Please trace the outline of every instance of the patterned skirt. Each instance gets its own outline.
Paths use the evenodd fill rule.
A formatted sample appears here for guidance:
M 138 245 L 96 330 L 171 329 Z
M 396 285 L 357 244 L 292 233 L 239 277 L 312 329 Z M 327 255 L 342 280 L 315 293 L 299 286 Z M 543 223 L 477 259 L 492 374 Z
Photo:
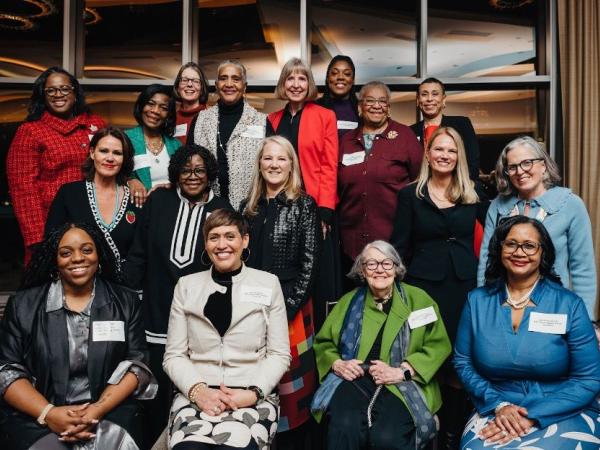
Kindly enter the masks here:
M 267 450 L 277 430 L 279 403 L 277 395 L 271 395 L 253 407 L 241 408 L 235 411 L 226 411 L 218 416 L 210 416 L 201 411 L 195 404 L 191 402 L 179 392 L 175 397 L 170 411 L 168 443 L 170 449 L 180 442 L 198 442 L 216 445 L 224 445 L 236 448 L 246 448 L 253 439 L 260 450 Z
M 496 449 L 563 450 L 598 450 L 600 446 L 600 413 L 593 409 L 586 409 L 579 414 L 541 429 L 533 427 L 527 435 L 515 439 L 505 444 L 486 444 L 477 435 L 480 431 L 493 416 L 481 417 L 476 413 L 468 422 L 463 435 L 460 448 L 464 450 Z
M 281 410 L 281 414 L 277 432 L 284 432 L 296 428 L 306 422 L 310 417 L 310 404 L 317 385 L 317 377 L 313 347 L 314 333 L 312 300 L 310 298 L 300 309 L 288 326 L 291 354 L 292 358 L 289 369 L 283 376 L 278 386 Z

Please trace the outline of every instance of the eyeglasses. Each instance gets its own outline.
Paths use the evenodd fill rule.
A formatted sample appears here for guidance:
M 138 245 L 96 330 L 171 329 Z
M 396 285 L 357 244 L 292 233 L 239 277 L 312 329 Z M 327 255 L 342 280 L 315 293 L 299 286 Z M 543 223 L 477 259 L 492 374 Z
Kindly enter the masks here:
M 45 88 L 44 91 L 47 96 L 51 97 L 55 97 L 59 95 L 59 94 L 65 96 L 69 95 L 73 90 L 74 92 L 74 87 L 72 86 L 65 85 L 63 86 L 57 87 L 53 87 Z
M 513 175 L 517 173 L 519 166 L 523 172 L 529 172 L 532 168 L 535 162 L 542 161 L 545 159 L 541 158 L 534 158 L 532 159 L 526 159 L 517 164 L 513 164 L 507 165 L 504 171 L 507 175 Z
M 185 78 L 181 78 L 179 84 L 182 85 L 187 85 L 191 82 L 194 86 L 200 86 L 201 82 L 202 81 L 198 78 L 187 78 L 183 77 Z
M 365 98 L 361 101 L 367 106 L 373 106 L 376 104 L 378 104 L 383 107 L 388 107 L 389 103 L 387 99 L 377 99 L 370 97 Z
M 193 174 L 198 177 L 201 178 L 205 176 L 206 176 L 207 172 L 205 168 L 203 167 L 197 167 L 193 169 L 187 168 L 183 168 L 180 173 L 180 175 L 184 178 L 190 178 Z
M 506 253 L 513 254 L 520 248 L 526 256 L 533 256 L 538 252 L 541 247 L 542 246 L 538 243 L 530 241 L 527 241 L 523 243 L 519 243 L 513 240 L 506 240 L 501 243 L 503 248 Z
M 396 264 L 390 259 L 385 259 L 381 261 L 378 261 L 374 259 L 369 259 L 363 263 L 363 266 L 367 268 L 368 270 L 375 271 L 381 265 L 382 268 L 387 271 L 392 270 L 395 266 Z

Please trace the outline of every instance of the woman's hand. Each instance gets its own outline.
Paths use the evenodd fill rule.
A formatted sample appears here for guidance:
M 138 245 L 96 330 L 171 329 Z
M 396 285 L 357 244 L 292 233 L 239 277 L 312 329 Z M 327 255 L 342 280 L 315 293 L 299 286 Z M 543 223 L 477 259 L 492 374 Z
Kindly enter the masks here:
M 206 387 L 200 390 L 195 396 L 194 401 L 199 408 L 205 413 L 211 416 L 215 416 L 220 414 L 227 409 L 235 410 L 239 407 L 234 400 L 226 393 L 219 389 L 214 389 Z
M 68 430 L 78 427 L 84 428 L 91 424 L 85 421 L 81 416 L 81 411 L 85 409 L 90 404 L 86 404 L 80 405 L 56 406 L 50 409 L 45 419 L 49 429 L 55 433 L 61 435 Z
M 373 379 L 377 385 L 386 384 L 395 384 L 405 380 L 403 375 L 404 368 L 394 368 L 390 366 L 386 363 L 379 360 L 375 360 L 371 361 L 371 365 L 369 368 L 369 372 Z
M 127 183 L 131 193 L 132 198 L 132 202 L 139 208 L 141 208 L 147 199 L 148 193 L 144 185 L 137 179 L 133 178 L 129 179 Z
M 364 371 L 361 367 L 362 361 L 355 359 L 345 361 L 338 358 L 332 365 L 332 369 L 335 374 L 340 377 L 347 381 L 352 381 L 360 377 L 364 376 Z
M 256 393 L 253 391 L 245 389 L 235 389 L 229 388 L 222 384 L 221 383 L 220 390 L 225 393 L 236 406 L 232 409 L 242 408 L 252 406 L 256 404 L 258 400 Z
M 481 439 L 494 443 L 505 443 L 520 436 L 524 436 L 528 433 L 535 422 L 527 417 L 527 409 L 514 405 L 507 405 L 497 411 L 495 419 L 486 425 L 482 430 L 480 434 Z

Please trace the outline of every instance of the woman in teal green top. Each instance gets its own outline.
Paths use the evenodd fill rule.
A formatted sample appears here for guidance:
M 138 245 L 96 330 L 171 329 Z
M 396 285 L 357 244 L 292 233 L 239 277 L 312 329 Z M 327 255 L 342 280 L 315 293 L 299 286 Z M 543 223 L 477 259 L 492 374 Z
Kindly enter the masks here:
M 356 260 L 349 275 L 367 283 L 342 297 L 327 318 L 316 338 L 314 346 L 321 385 L 315 394 L 311 408 L 319 420 L 324 412 L 328 420 L 327 450 L 379 449 L 383 450 L 422 448 L 436 435 L 437 425 L 433 416 L 441 405 L 441 394 L 434 376 L 451 351 L 451 345 L 436 303 L 423 290 L 400 282 L 406 271 L 396 250 L 387 242 L 375 241 L 366 245 Z
M 134 146 L 134 170 L 132 178 L 128 182 L 136 206 L 141 207 L 152 188 L 169 184 L 168 177 L 168 167 L 170 158 L 181 145 L 174 135 L 176 116 L 175 101 L 172 95 L 172 88 L 159 84 L 150 84 L 139 95 L 134 106 L 134 116 L 139 126 L 125 131 Z

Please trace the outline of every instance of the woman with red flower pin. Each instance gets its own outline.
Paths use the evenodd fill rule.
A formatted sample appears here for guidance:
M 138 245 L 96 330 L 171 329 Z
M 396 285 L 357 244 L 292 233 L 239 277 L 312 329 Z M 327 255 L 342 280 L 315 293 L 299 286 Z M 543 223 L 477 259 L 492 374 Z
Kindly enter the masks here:
M 124 132 L 114 127 L 107 127 L 97 131 L 90 143 L 90 152 L 82 168 L 85 180 L 65 184 L 59 190 L 51 205 L 46 224 L 45 231 L 47 236 L 56 228 L 68 222 L 84 222 L 94 225 L 101 231 L 119 263 L 123 261 L 133 240 L 139 210 L 133 203 L 127 183 L 134 167 L 132 143 Z

